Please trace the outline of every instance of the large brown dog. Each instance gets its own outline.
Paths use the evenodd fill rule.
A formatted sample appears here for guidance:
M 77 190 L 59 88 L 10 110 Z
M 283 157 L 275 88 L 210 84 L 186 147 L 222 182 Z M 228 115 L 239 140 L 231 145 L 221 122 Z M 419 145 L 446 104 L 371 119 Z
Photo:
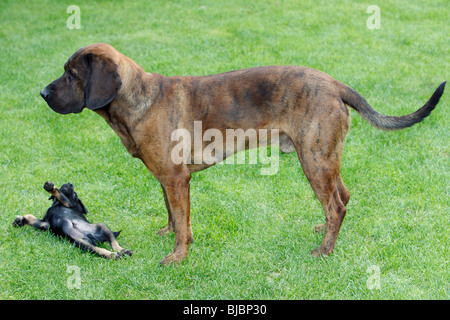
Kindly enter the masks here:
M 321 246 L 311 253 L 316 256 L 329 254 L 333 251 L 340 227 L 346 213 L 345 206 L 349 200 L 350 195 L 340 175 L 340 165 L 344 142 L 350 123 L 350 115 L 346 105 L 354 109 L 372 125 L 383 130 L 403 129 L 421 121 L 434 109 L 444 91 L 445 82 L 441 84 L 426 104 L 414 113 L 399 117 L 385 116 L 378 113 L 353 89 L 322 72 L 310 68 L 294 66 L 274 66 L 253 68 L 209 76 L 166 77 L 159 74 L 145 72 L 142 67 L 107 44 L 97 43 L 80 49 L 66 62 L 63 75 L 41 91 L 41 95 L 53 110 L 62 114 L 79 113 L 86 107 L 102 116 L 120 137 L 127 150 L 135 157 L 140 158 L 161 184 L 169 216 L 167 226 L 158 232 L 162 235 L 174 230 L 175 234 L 175 250 L 161 261 L 164 265 L 180 261 L 187 256 L 189 246 L 193 239 L 190 218 L 189 184 L 191 173 L 205 169 L 213 164 L 204 163 L 191 164 L 187 163 L 175 164 L 171 159 L 171 151 L 175 144 L 170 138 L 174 130 L 182 128 L 192 133 L 194 129 L 194 121 L 202 121 L 202 133 L 211 128 L 217 129 L 225 134 L 226 129 L 279 129 L 282 151 L 296 151 L 304 172 L 323 207 L 326 219 L 325 225 L 317 226 L 316 230 L 326 229 Z

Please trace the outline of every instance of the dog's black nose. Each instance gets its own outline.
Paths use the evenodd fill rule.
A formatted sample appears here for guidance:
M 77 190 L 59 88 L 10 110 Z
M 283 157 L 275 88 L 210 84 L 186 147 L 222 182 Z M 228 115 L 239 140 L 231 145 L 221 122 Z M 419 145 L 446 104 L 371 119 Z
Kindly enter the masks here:
M 46 99 L 49 95 L 50 93 L 48 89 L 46 88 L 45 88 L 41 90 L 40 93 L 40 94 L 45 101 Z

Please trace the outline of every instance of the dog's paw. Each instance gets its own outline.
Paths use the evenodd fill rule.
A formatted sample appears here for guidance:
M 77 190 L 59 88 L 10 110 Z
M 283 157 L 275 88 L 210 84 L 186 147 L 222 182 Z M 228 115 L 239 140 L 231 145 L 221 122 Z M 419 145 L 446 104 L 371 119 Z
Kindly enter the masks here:
M 47 181 L 47 183 L 46 181 L 43 187 L 46 191 L 51 192 L 53 190 L 54 186 L 55 185 L 51 182 Z
M 119 255 L 123 256 L 128 255 L 128 256 L 132 256 L 133 252 L 132 251 L 128 249 L 125 249 L 121 251 L 120 250 Z
M 332 253 L 330 252 L 325 252 L 320 248 L 313 250 L 311 253 L 312 256 L 315 257 L 320 257 L 324 258 L 328 256 L 328 255 Z
M 319 249 L 314 249 L 311 253 L 312 256 L 317 258 L 322 256 L 322 255 Z
M 166 267 L 173 264 L 177 265 L 183 261 L 183 259 L 187 257 L 187 251 L 185 254 L 176 252 L 173 252 L 164 258 L 159 264 Z
M 168 266 L 173 263 L 176 262 L 176 261 L 173 256 L 173 253 L 171 253 L 162 260 L 160 261 L 160 265 L 163 266 L 167 267 Z
M 12 222 L 12 226 L 16 228 L 21 227 L 24 225 L 24 217 L 22 216 L 16 216 L 15 220 Z
M 116 260 L 118 260 L 124 257 L 125 256 L 132 256 L 132 254 L 133 254 L 131 250 L 125 249 L 119 252 L 114 252 L 112 258 Z

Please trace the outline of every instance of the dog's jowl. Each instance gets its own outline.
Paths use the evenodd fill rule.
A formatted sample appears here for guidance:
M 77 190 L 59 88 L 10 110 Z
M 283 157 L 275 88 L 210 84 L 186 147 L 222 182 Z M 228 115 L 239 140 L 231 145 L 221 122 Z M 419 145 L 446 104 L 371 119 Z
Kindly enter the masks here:
M 175 231 L 175 248 L 161 263 L 165 265 L 183 260 L 187 255 L 189 246 L 193 239 L 190 216 L 189 184 L 192 173 L 213 166 L 217 161 L 189 162 L 183 161 L 175 163 L 171 158 L 172 150 L 176 143 L 170 139 L 176 130 L 185 130 L 194 138 L 194 123 L 200 121 L 202 125 L 202 137 L 207 130 L 213 129 L 224 137 L 227 129 L 252 130 L 259 133 L 262 129 L 279 131 L 280 149 L 284 152 L 296 151 L 303 170 L 325 212 L 326 224 L 315 227 L 317 231 L 324 230 L 325 234 L 322 244 L 311 253 L 316 256 L 332 254 L 350 195 L 340 174 L 341 160 L 345 138 L 350 126 L 350 115 L 347 106 L 351 107 L 373 126 L 383 130 L 396 130 L 409 127 L 423 120 L 435 108 L 444 90 L 445 82 L 440 85 L 425 105 L 412 114 L 397 117 L 383 115 L 375 111 L 360 94 L 348 86 L 317 70 L 296 66 L 276 66 L 260 67 L 207 76 L 174 76 L 168 77 L 155 73 L 147 73 L 139 65 L 107 44 L 97 43 L 80 49 L 71 56 L 64 66 L 64 74 L 41 91 L 41 95 L 52 109 L 61 114 L 78 113 L 87 108 L 101 115 L 119 136 L 127 150 L 135 157 L 140 159 L 161 184 L 168 212 L 168 225 L 158 232 L 162 235 Z M 224 155 L 215 155 L 219 160 L 231 155 L 228 148 Z M 194 144 L 190 144 L 191 160 L 195 155 Z M 200 152 L 207 146 L 208 141 L 203 141 Z
M 69 183 L 62 185 L 60 189 L 56 188 L 52 182 L 45 182 L 44 189 L 51 194 L 50 200 L 53 200 L 52 206 L 47 211 L 42 221 L 31 215 L 17 216 L 13 222 L 13 227 L 21 227 L 25 225 L 29 225 L 41 230 L 50 230 L 53 234 L 65 237 L 79 247 L 109 259 L 118 259 L 126 255 L 132 256 L 132 251 L 123 248 L 119 245 L 116 239 L 120 232 L 112 232 L 104 223 L 92 224 L 86 218 L 87 210 L 79 198 L 74 190 L 73 185 Z M 97 245 L 104 242 L 109 242 L 115 252 L 110 251 L 99 247 Z

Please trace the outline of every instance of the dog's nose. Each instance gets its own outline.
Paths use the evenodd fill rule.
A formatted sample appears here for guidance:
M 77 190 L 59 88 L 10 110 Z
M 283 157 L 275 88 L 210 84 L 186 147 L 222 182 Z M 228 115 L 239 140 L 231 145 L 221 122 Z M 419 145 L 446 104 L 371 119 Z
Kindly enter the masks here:
M 40 94 L 45 101 L 46 99 L 49 95 L 50 93 L 48 89 L 46 88 L 45 88 L 41 90 L 40 93 Z

